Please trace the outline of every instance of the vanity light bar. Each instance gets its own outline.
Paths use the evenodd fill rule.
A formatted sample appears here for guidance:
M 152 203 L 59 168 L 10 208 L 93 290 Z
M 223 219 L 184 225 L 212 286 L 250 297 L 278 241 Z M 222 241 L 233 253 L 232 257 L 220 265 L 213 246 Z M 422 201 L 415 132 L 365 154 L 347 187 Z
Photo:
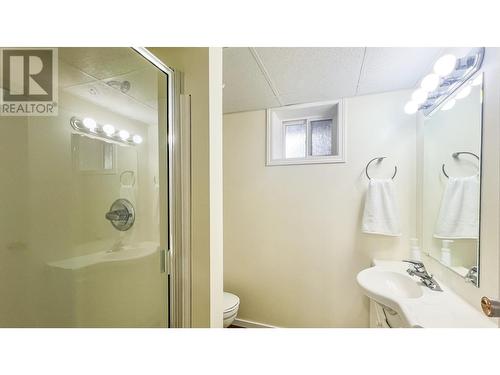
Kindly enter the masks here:
M 78 132 L 89 136 L 93 138 L 98 138 L 103 140 L 126 145 L 139 145 L 143 140 L 141 136 L 137 134 L 132 134 L 123 128 L 119 130 L 110 124 L 99 125 L 94 119 L 88 117 L 81 119 L 75 116 L 70 119 L 70 125 Z
M 448 54 L 439 58 L 434 65 L 433 72 L 424 77 L 421 82 L 421 87 L 413 92 L 411 100 L 407 102 L 404 108 L 405 112 L 409 114 L 413 114 L 420 110 L 426 116 L 430 115 L 463 86 L 473 84 L 471 79 L 480 68 L 484 59 L 485 47 L 472 49 L 467 55 L 457 59 L 454 55 Z

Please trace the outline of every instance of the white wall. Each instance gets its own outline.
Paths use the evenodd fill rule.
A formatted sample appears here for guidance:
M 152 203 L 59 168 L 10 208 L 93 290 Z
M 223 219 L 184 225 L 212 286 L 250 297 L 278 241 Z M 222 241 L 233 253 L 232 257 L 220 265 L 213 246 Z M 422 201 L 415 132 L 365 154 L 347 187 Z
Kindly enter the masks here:
M 224 289 L 237 294 L 241 300 L 239 318 L 272 325 L 288 327 L 368 327 L 368 302 L 357 285 L 355 277 L 360 270 L 369 266 L 372 258 L 401 259 L 408 256 L 408 240 L 415 235 L 416 189 L 416 117 L 405 115 L 402 109 L 409 95 L 406 91 L 346 99 L 347 164 L 332 164 L 265 167 L 265 110 L 224 115 Z M 398 167 L 398 174 L 395 180 L 401 214 L 403 237 L 395 238 L 362 234 L 360 229 L 363 200 L 367 185 L 364 169 L 367 162 L 375 156 L 389 156 L 378 169 L 375 165 L 371 171 L 374 176 L 391 176 L 396 163 Z
M 215 328 L 222 328 L 223 324 L 223 313 L 224 309 L 223 302 L 223 136 L 222 113 L 222 48 L 209 48 L 209 81 L 210 145 L 210 283 L 211 287 L 210 292 L 210 327 Z

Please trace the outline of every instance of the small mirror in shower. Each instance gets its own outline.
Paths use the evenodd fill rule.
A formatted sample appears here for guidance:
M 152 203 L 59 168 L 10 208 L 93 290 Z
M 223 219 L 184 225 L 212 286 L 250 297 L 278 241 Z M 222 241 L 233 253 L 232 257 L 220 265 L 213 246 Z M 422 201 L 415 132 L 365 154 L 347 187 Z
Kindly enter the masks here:
M 116 149 L 117 145 L 97 139 L 75 134 L 73 134 L 73 152 L 76 169 L 85 173 L 116 173 Z

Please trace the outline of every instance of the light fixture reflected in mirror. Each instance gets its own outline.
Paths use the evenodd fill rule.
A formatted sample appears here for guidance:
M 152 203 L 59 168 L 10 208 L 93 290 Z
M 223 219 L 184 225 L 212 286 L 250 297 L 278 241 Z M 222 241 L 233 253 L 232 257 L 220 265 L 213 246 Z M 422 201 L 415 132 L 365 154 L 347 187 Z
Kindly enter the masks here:
M 74 115 L 70 120 L 70 125 L 79 133 L 86 136 L 103 140 L 109 142 L 127 145 L 137 145 L 142 143 L 143 139 L 139 134 L 132 134 L 128 131 L 124 129 L 118 130 L 112 124 L 107 124 L 100 126 L 94 119 L 87 117 L 82 120 Z
M 84 118 L 83 121 L 83 125 L 88 129 L 92 131 L 95 131 L 96 127 L 97 129 L 97 124 L 95 120 L 91 118 Z
M 407 102 L 404 108 L 405 113 L 409 114 L 413 114 L 417 112 L 418 110 L 418 104 L 412 101 L 408 102 Z
M 441 77 L 444 77 L 448 75 L 454 70 L 456 66 L 457 60 L 456 56 L 455 56 L 451 54 L 447 54 L 439 58 L 434 65 L 434 73 Z
M 451 109 L 455 106 L 456 102 L 456 100 L 455 99 L 451 99 L 447 101 L 441 108 L 442 111 L 446 111 Z
M 134 135 L 132 138 L 133 142 L 136 144 L 141 144 L 143 140 L 141 136 L 139 135 Z
M 115 129 L 113 125 L 107 124 L 103 126 L 102 129 L 107 136 L 110 136 L 114 134 L 115 133 Z
M 436 74 L 432 73 L 430 74 L 429 74 L 425 77 L 424 78 L 421 83 L 421 88 L 426 91 L 429 92 L 434 91 L 438 86 L 440 82 L 440 77 Z
M 471 87 L 472 86 L 468 85 L 459 91 L 455 97 L 457 99 L 462 99 L 467 97 L 471 92 Z
M 119 133 L 119 137 L 123 140 L 125 141 L 129 138 L 130 134 L 129 132 L 125 130 L 121 130 Z
M 421 88 L 414 91 L 411 98 L 413 102 L 419 105 L 423 103 L 427 100 L 428 94 L 428 92 Z
M 444 110 L 448 110 L 452 108 L 454 104 L 446 103 L 447 100 L 454 97 L 457 99 L 465 98 L 470 92 L 470 85 L 478 85 L 482 83 L 480 75 L 471 81 L 472 77 L 477 73 L 481 66 L 484 58 L 485 47 L 471 49 L 468 54 L 460 58 L 451 54 L 447 54 L 439 58 L 435 63 L 433 68 L 434 72 L 424 77 L 421 82 L 421 87 L 412 93 L 411 101 L 405 105 L 404 110 L 407 114 L 415 114 L 418 110 L 422 112 L 424 116 L 429 116 L 439 108 Z

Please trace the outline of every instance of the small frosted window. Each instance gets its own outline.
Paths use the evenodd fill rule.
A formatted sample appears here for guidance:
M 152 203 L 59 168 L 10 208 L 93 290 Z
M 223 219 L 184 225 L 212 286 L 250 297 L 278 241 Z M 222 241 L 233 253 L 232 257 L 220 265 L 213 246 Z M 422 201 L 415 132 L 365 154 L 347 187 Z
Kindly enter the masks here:
M 342 100 L 333 100 L 326 102 L 291 105 L 267 110 L 266 143 L 266 165 L 289 165 L 331 163 L 345 163 L 345 148 L 343 102 Z
M 306 137 L 307 129 L 305 121 L 300 123 L 295 123 L 285 124 L 285 156 L 288 160 L 288 158 L 304 158 L 306 155 Z
M 312 120 L 310 123 L 311 129 L 311 133 L 310 154 L 313 156 L 329 156 L 335 154 L 332 139 L 333 141 L 333 123 L 331 119 L 327 119 L 325 120 Z

